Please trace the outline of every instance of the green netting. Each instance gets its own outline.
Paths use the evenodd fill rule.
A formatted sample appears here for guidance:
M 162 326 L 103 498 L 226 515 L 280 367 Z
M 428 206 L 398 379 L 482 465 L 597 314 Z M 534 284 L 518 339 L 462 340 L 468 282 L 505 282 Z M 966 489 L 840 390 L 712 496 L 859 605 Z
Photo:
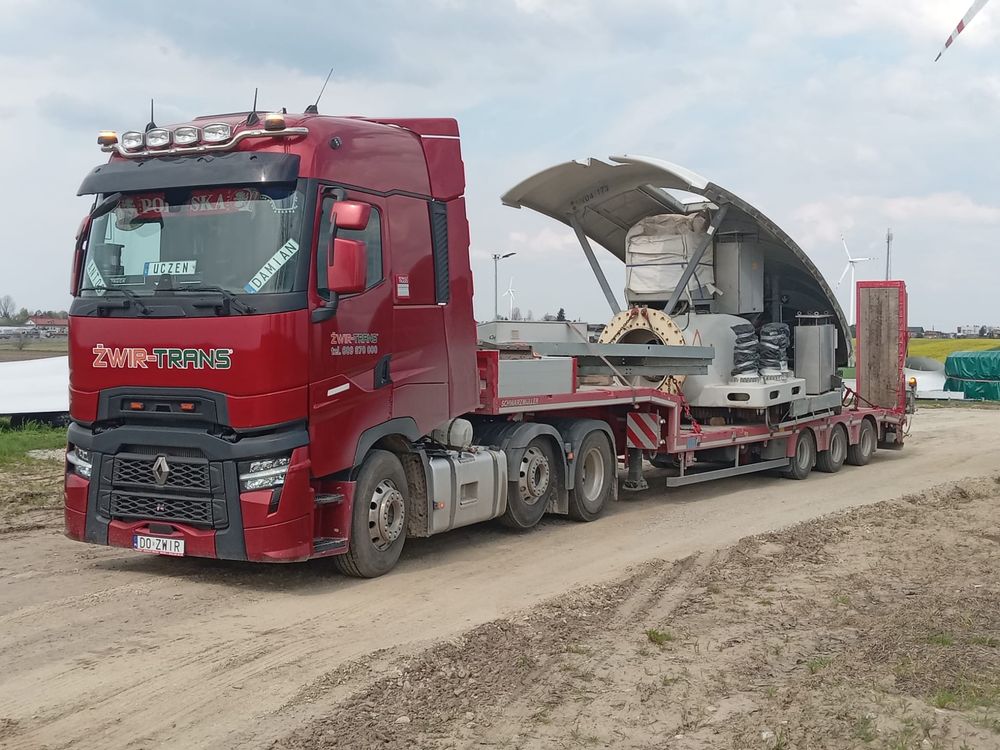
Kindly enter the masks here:
M 964 393 L 966 399 L 1000 401 L 1000 349 L 991 351 L 967 352 L 956 352 L 948 355 L 945 365 L 946 382 L 945 391 Z

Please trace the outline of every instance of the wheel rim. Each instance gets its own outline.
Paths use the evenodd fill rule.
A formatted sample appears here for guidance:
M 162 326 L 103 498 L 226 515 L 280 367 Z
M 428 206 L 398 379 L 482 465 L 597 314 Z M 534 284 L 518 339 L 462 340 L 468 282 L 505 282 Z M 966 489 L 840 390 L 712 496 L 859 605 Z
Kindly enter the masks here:
M 584 503 L 593 504 L 599 501 L 604 486 L 606 473 L 605 460 L 599 448 L 593 447 L 582 457 L 582 480 L 580 490 Z
M 385 550 L 399 537 L 403 530 L 405 513 L 405 505 L 403 495 L 391 480 L 385 479 L 376 486 L 369 501 L 369 535 L 372 545 L 379 550 Z
M 520 466 L 518 486 L 521 499 L 528 505 L 534 505 L 548 490 L 551 473 L 551 468 L 547 457 L 537 446 L 530 446 L 523 455 Z
M 830 450 L 830 454 L 834 464 L 842 463 L 846 457 L 846 440 L 842 431 L 838 429 L 835 432 L 831 441 Z

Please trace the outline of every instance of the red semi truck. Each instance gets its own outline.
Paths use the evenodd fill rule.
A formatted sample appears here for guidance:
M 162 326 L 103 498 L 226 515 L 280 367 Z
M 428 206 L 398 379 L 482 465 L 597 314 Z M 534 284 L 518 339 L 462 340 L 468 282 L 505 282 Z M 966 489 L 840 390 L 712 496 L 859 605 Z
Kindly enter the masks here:
M 112 157 L 86 175 L 79 192 L 96 198 L 79 232 L 73 268 L 70 336 L 71 408 L 65 483 L 65 533 L 70 539 L 165 554 L 281 563 L 335 555 L 344 573 L 373 577 L 392 569 L 408 536 L 428 536 L 492 518 L 519 529 L 532 527 L 547 512 L 589 522 L 617 495 L 619 461 L 628 466 L 627 488 L 641 488 L 643 459 L 671 468 L 668 486 L 770 469 L 803 479 L 814 466 L 835 472 L 845 461 L 866 464 L 877 444 L 902 446 L 905 418 L 902 400 L 878 404 L 833 387 L 804 406 L 691 405 L 674 383 L 705 376 L 722 345 L 650 337 L 596 345 L 572 332 L 548 342 L 480 341 L 473 313 L 464 174 L 457 123 L 450 119 L 366 119 L 305 115 L 240 113 L 138 132 L 102 132 L 98 141 Z M 791 280 L 770 309 L 772 321 L 802 292 L 804 300 L 824 282 Z M 748 206 L 707 189 L 707 215 L 751 216 Z M 874 348 L 876 369 L 897 368 L 899 393 L 903 393 L 901 362 Z M 905 291 L 889 287 L 902 303 L 895 342 L 905 351 Z M 689 319 L 711 310 L 684 301 Z M 624 313 L 644 320 L 647 308 L 636 304 Z M 841 324 L 836 357 L 849 347 Z M 598 185 L 583 203 L 608 191 Z M 761 325 L 756 314 L 735 319 Z

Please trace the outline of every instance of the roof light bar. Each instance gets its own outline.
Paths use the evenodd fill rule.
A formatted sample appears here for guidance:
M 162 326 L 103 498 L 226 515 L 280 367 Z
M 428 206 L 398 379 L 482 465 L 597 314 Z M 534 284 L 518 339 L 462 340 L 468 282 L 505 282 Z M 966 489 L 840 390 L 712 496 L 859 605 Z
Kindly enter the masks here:
M 194 126 L 181 126 L 171 130 L 164 128 L 154 128 L 145 133 L 130 131 L 123 133 L 120 140 L 114 131 L 101 131 L 99 142 L 104 152 L 115 152 L 124 157 L 133 158 L 157 155 L 198 153 L 233 149 L 240 141 L 252 138 L 306 136 L 310 131 L 305 127 L 287 127 L 284 113 L 273 113 L 265 116 L 263 127 L 233 133 L 233 126 L 226 123 L 212 123 L 200 129 Z

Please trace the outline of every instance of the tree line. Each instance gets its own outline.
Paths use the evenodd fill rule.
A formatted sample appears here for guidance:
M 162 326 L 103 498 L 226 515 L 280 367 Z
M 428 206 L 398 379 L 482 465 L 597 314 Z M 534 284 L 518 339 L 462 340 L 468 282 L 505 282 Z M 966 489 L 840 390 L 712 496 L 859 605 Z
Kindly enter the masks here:
M 24 307 L 18 308 L 14 299 L 10 294 L 0 296 L 0 325 L 24 325 L 31 316 L 38 316 L 56 318 L 66 318 L 69 314 L 64 310 L 37 310 L 31 311 Z

